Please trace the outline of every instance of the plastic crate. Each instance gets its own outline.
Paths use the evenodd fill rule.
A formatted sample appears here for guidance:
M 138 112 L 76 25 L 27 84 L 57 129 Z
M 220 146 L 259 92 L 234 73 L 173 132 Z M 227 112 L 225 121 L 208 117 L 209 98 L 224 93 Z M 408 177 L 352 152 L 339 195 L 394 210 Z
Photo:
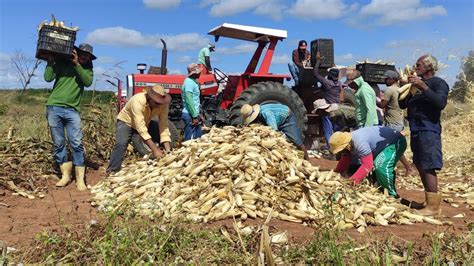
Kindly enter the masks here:
M 356 69 L 361 72 L 361 76 L 363 77 L 364 81 L 374 83 L 378 83 L 382 84 L 385 83 L 385 79 L 384 75 L 385 71 L 390 70 L 396 71 L 396 69 L 394 65 L 388 65 L 369 63 L 361 63 L 363 64 L 358 64 L 356 65 Z
M 76 37 L 76 31 L 70 30 L 64 28 L 56 27 L 48 25 L 43 25 L 39 32 L 38 37 L 37 47 L 36 54 L 36 58 L 46 60 L 48 55 L 52 55 L 62 57 L 70 57 L 74 48 L 74 45 Z
M 321 62 L 320 67 L 329 68 L 327 67 L 332 67 L 334 64 L 334 43 L 333 39 L 316 39 L 311 42 L 311 62 L 312 66 L 314 66 L 316 62 L 316 53 L 319 52 L 321 57 Z

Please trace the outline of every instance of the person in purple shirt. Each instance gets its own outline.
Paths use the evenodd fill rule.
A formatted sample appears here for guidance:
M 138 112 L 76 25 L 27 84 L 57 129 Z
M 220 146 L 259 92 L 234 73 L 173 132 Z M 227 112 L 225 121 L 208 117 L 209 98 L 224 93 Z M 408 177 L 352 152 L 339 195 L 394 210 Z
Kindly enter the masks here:
M 283 132 L 288 139 L 304 152 L 304 158 L 308 159 L 307 149 L 303 143 L 302 134 L 297 124 L 296 116 L 291 111 L 288 106 L 278 103 L 269 103 L 261 105 L 256 104 L 254 105 L 244 104 L 241 108 L 241 113 L 244 125 L 248 125 L 253 122 L 260 122 L 270 127 L 274 130 Z
M 345 173 L 349 167 L 352 159 L 357 159 L 361 161 L 361 165 L 357 170 L 350 178 L 357 186 L 374 168 L 378 184 L 383 188 L 388 190 L 389 195 L 399 199 L 395 186 L 395 167 L 399 159 L 404 152 L 407 146 L 405 138 L 401 133 L 388 127 L 375 126 L 361 128 L 352 132 L 337 132 L 332 135 L 329 142 L 330 150 L 333 154 L 341 153 L 341 157 L 334 172 Z
M 410 132 L 410 143 L 413 154 L 413 161 L 420 175 L 425 191 L 425 203 L 420 203 L 412 202 L 412 207 L 417 208 L 424 208 L 419 212 L 425 215 L 438 215 L 440 210 L 441 193 L 438 193 L 438 183 L 436 170 L 441 170 L 443 163 L 442 158 L 441 135 L 441 125 L 440 123 L 441 111 L 446 107 L 449 90 L 449 85 L 442 79 L 434 75 L 438 69 L 438 62 L 436 58 L 429 54 L 421 56 L 417 61 L 415 69 L 417 76 L 409 76 L 408 82 L 418 89 L 416 93 L 411 93 L 403 100 L 399 100 L 399 104 L 400 108 L 407 109 Z

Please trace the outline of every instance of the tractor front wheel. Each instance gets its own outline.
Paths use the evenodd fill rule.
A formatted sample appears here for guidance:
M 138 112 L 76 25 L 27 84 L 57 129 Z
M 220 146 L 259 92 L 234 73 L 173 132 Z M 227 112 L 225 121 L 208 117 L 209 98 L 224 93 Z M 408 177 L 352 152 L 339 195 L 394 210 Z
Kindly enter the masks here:
M 230 109 L 229 120 L 230 124 L 235 126 L 243 124 L 240 112 L 241 107 L 245 104 L 255 105 L 253 104 L 276 103 L 280 103 L 288 106 L 295 115 L 297 120 L 298 125 L 302 132 L 305 132 L 307 128 L 307 123 L 308 119 L 306 115 L 307 111 L 302 100 L 301 100 L 296 92 L 281 83 L 268 81 L 254 84 L 245 89 L 232 105 Z

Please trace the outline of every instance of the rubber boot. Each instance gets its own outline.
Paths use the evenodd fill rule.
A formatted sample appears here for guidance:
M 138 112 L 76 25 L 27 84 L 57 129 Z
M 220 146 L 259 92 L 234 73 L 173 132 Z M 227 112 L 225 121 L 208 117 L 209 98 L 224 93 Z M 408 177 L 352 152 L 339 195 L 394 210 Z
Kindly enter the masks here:
M 62 174 L 62 176 L 61 180 L 56 183 L 56 186 L 60 187 L 64 187 L 65 186 L 69 183 L 71 179 L 72 167 L 73 167 L 72 162 L 67 162 L 60 165 L 60 169 Z
M 419 214 L 427 216 L 438 216 L 440 213 L 441 193 L 425 192 L 426 202 L 426 207 L 418 211 Z
M 76 184 L 77 188 L 79 191 L 83 191 L 87 190 L 87 186 L 85 184 L 85 167 L 83 166 L 76 166 L 75 168 L 76 180 Z

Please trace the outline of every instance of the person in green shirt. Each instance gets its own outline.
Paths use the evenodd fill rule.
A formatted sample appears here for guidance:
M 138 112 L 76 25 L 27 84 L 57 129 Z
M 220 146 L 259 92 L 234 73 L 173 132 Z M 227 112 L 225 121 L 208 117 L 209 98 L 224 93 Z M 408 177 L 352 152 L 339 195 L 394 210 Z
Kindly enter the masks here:
M 72 56 L 71 60 L 56 58 L 50 55 L 44 74 L 45 81 L 50 82 L 54 80 L 54 85 L 47 102 L 46 114 L 53 144 L 53 155 L 55 162 L 59 164 L 61 170 L 62 176 L 61 180 L 55 184 L 59 187 L 64 187 L 70 182 L 73 164 L 75 167 L 76 183 L 77 189 L 82 191 L 87 189 L 84 178 L 85 173 L 84 152 L 82 141 L 81 119 L 79 115 L 81 99 L 84 88 L 91 86 L 93 79 L 93 69 L 92 60 L 97 59 L 93 54 L 93 47 L 88 44 L 81 44 L 73 50 Z M 66 135 L 72 150 L 72 162 L 68 161 L 66 142 Z
M 358 128 L 378 125 L 378 118 L 376 108 L 376 97 L 375 93 L 373 89 L 368 83 L 364 81 L 359 71 L 355 70 L 348 73 L 346 84 L 351 88 L 355 90 L 355 107 L 357 123 Z
M 215 46 L 214 44 L 210 44 L 205 47 L 201 49 L 198 55 L 198 62 L 201 68 L 203 74 L 211 73 L 212 72 L 212 68 L 210 58 L 210 52 L 214 52 L 215 50 Z

